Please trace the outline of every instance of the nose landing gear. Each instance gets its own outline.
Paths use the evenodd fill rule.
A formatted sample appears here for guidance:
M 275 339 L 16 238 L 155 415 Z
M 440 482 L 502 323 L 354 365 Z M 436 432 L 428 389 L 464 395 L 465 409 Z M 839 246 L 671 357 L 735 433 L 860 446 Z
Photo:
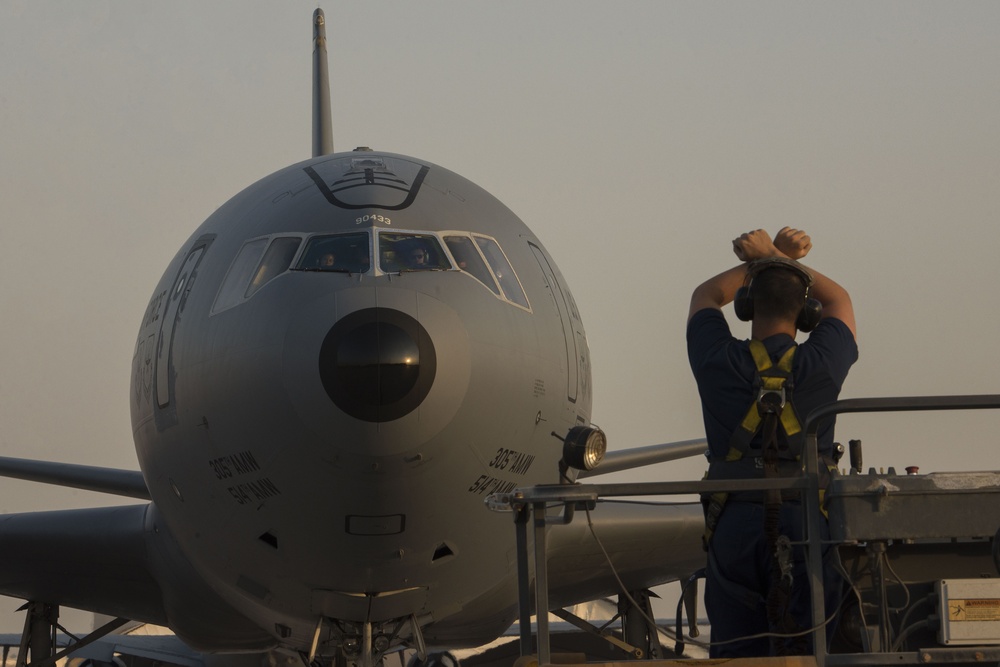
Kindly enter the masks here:
M 450 652 L 445 651 L 428 654 L 425 659 L 421 660 L 418 654 L 414 654 L 408 661 L 406 667 L 460 667 L 459 660 Z
M 308 657 L 303 653 L 303 660 L 311 667 L 404 667 L 404 649 L 407 643 L 415 652 L 406 663 L 405 667 L 459 667 L 459 661 L 450 653 L 434 653 L 428 654 L 420 626 L 415 616 L 410 616 L 374 625 L 370 622 L 358 623 L 347 623 L 321 619 L 317 627 L 317 635 L 314 641 L 313 654 Z M 323 658 L 315 654 L 317 644 L 324 627 L 324 622 L 328 622 L 327 646 L 334 648 Z

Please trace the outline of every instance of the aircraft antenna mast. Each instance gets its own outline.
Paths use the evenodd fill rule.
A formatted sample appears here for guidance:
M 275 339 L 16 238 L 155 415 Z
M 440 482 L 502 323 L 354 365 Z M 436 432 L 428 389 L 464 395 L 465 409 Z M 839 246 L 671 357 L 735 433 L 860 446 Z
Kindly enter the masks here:
M 332 134 L 332 128 L 325 20 L 323 9 L 317 8 L 314 13 L 313 22 L 314 49 L 313 56 L 313 157 L 317 157 L 334 153 Z

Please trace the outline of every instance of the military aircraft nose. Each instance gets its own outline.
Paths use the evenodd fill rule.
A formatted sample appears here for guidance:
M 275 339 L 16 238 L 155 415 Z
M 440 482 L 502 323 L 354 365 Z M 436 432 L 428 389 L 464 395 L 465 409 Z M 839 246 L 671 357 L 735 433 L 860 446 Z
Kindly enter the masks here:
M 417 408 L 430 393 L 437 371 L 437 357 L 431 337 L 416 319 L 400 311 L 388 308 L 369 308 L 351 313 L 340 320 L 329 330 L 321 346 L 319 357 L 319 371 L 324 389 L 334 404 L 348 415 L 367 422 L 385 422 L 399 419 Z
M 411 456 L 449 425 L 466 403 L 472 368 L 472 350 L 466 324 L 456 309 L 444 301 L 404 286 L 366 284 L 322 291 L 312 298 L 301 298 L 303 287 L 290 284 L 290 297 L 299 298 L 294 311 L 280 326 L 286 331 L 280 354 L 284 392 L 302 430 L 296 436 L 284 436 L 316 449 L 324 457 L 338 457 L 339 465 L 372 465 L 366 457 Z M 302 274 L 303 283 L 317 274 Z

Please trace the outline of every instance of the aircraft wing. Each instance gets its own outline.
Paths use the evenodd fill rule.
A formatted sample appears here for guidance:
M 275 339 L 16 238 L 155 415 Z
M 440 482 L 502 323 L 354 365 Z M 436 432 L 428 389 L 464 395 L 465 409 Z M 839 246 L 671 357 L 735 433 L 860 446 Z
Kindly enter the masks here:
M 301 667 L 302 661 L 297 655 L 270 651 L 251 653 L 212 654 L 198 651 L 189 647 L 175 635 L 121 634 L 114 633 L 98 639 L 91 643 L 72 652 L 69 657 L 78 660 L 88 660 L 95 664 L 115 665 L 124 663 L 132 667 L 161 667 L 166 664 L 180 667 Z M 17 649 L 21 640 L 20 634 L 0 634 L 0 645 L 8 649 Z M 72 644 L 64 633 L 58 633 L 55 645 L 60 651 Z M 116 656 L 121 656 L 122 660 L 116 660 Z
M 0 593 L 24 599 L 59 604 L 110 615 L 166 624 L 159 587 L 147 568 L 143 525 L 147 505 L 0 515 Z
M 143 636 L 134 636 L 126 634 L 111 634 L 75 651 L 71 654 L 72 658 L 89 660 L 99 663 L 114 664 L 114 656 L 118 654 L 185 667 L 206 667 L 205 655 L 192 650 L 174 635 Z M 0 645 L 9 648 L 17 648 L 21 640 L 21 634 L 0 634 Z M 55 644 L 59 651 L 72 644 L 66 634 L 58 633 Z
M 259 650 L 272 647 L 275 640 L 222 600 L 194 569 L 151 504 L 0 515 L 0 594 L 170 627 L 189 645 L 198 650 Z
M 0 457 L 0 476 L 8 477 L 124 496 L 144 500 L 151 499 L 141 472 L 72 464 L 5 457 Z
M 144 635 L 136 636 L 125 634 L 120 635 L 114 634 L 98 640 L 92 644 L 72 653 L 72 657 L 87 659 L 102 663 L 113 663 L 113 659 L 116 654 L 184 667 L 206 667 L 206 655 L 193 650 L 174 635 Z
M 129 506 L 0 515 L 0 594 L 98 612 L 108 615 L 165 624 L 167 617 L 163 606 L 160 586 L 152 572 L 147 554 L 146 523 L 148 504 Z M 0 476 L 70 487 L 148 500 L 149 494 L 141 472 L 53 462 L 0 457 Z
M 90 660 L 99 663 L 114 664 L 114 656 L 121 656 L 124 663 L 134 667 L 160 667 L 165 664 L 181 667 L 291 667 L 302 664 L 300 657 L 271 651 L 244 653 L 230 653 L 218 654 L 195 651 L 174 635 L 111 634 L 72 653 L 73 658 Z
M 588 514 L 579 510 L 570 524 L 553 526 L 549 534 L 547 546 L 550 602 L 553 608 L 560 608 L 581 602 L 614 595 L 621 591 L 615 574 L 629 591 L 640 590 L 683 578 L 705 566 L 706 558 L 701 539 L 704 528 L 703 512 L 700 503 L 655 503 L 602 501 Z

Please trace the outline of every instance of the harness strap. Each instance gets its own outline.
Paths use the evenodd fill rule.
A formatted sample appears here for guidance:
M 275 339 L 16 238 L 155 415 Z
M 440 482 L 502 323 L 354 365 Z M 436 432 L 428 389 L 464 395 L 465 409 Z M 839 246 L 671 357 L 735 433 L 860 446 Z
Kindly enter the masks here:
M 753 338 L 748 345 L 756 370 L 756 376 L 754 384 L 757 394 L 740 425 L 733 434 L 724 462 L 731 463 L 742 460 L 750 451 L 749 445 L 761 428 L 768 414 L 767 439 L 774 448 L 775 435 L 779 430 L 776 422 L 780 420 L 785 442 L 791 437 L 800 435 L 795 441 L 801 440 L 801 426 L 791 401 L 791 392 L 793 388 L 792 369 L 797 346 L 794 344 L 782 354 L 777 363 L 773 363 L 763 342 Z M 706 549 L 729 496 L 725 491 L 702 497 L 707 526 L 702 541 Z M 774 477 L 777 473 L 777 463 L 769 452 L 765 475 Z M 796 442 L 796 447 L 786 447 L 785 451 L 798 459 L 801 444 Z M 714 466 L 710 466 L 706 479 L 712 474 Z
M 762 417 L 760 407 L 761 398 L 770 393 L 780 395 L 780 419 L 786 435 L 790 437 L 797 435 L 801 430 L 801 426 L 790 400 L 786 400 L 787 395 L 792 388 L 792 366 L 797 346 L 793 345 L 784 353 L 777 363 L 773 364 L 764 344 L 756 339 L 751 339 L 749 349 L 757 370 L 758 394 L 755 401 L 748 409 L 739 429 L 734 433 L 732 445 L 745 452 L 749 443 L 760 428 Z

